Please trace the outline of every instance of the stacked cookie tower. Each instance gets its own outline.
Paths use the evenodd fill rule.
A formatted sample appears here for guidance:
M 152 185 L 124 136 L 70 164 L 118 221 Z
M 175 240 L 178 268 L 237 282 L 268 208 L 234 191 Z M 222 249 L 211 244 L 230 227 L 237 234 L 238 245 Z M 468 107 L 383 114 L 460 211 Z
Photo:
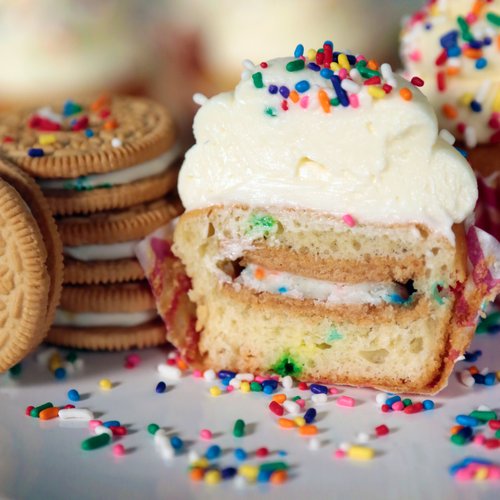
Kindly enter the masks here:
M 141 239 L 179 214 L 181 207 L 174 193 L 177 176 L 175 133 L 172 121 L 166 110 L 152 101 L 140 98 L 116 97 L 112 99 L 104 97 L 90 103 L 66 102 L 62 107 L 51 107 L 5 115 L 0 126 L 1 153 L 35 177 L 55 215 L 63 244 L 64 264 L 64 285 L 53 325 L 46 340 L 59 345 L 91 349 L 118 349 L 156 345 L 165 342 L 165 328 L 157 314 L 154 300 L 134 252 L 135 245 Z

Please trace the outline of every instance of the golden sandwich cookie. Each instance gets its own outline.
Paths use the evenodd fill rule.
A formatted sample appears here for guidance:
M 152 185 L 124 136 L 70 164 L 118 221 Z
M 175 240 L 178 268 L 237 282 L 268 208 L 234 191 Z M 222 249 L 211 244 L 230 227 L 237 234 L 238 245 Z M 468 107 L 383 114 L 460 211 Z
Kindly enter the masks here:
M 102 212 L 81 216 L 59 217 L 57 222 L 64 248 L 65 267 L 64 272 L 64 282 L 74 284 L 92 284 L 121 282 L 144 279 L 144 273 L 135 256 L 135 246 L 142 239 L 180 214 L 182 208 L 177 197 L 165 198 L 133 206 L 127 209 Z
M 62 243 L 57 228 L 46 199 L 33 178 L 7 160 L 0 160 L 0 178 L 7 182 L 20 194 L 35 218 L 43 238 L 47 253 L 46 260 L 46 265 L 50 278 L 50 286 L 48 296 L 46 330 L 50 325 L 60 298 L 63 275 L 63 266 Z
M 95 350 L 117 350 L 158 345 L 165 343 L 165 327 L 157 313 L 154 300 L 147 282 L 101 285 L 66 285 L 63 289 L 60 305 L 56 312 L 54 323 L 47 337 L 47 341 L 62 346 Z
M 59 296 L 62 277 L 61 266 L 60 242 L 49 212 L 36 186 L 14 169 L 7 171 L 7 166 L 2 164 L 0 176 L 0 371 L 6 370 L 20 361 L 42 341 L 53 318 L 55 307 Z
M 0 153 L 36 178 L 55 214 L 91 213 L 96 211 L 123 208 L 158 198 L 164 195 L 175 187 L 177 175 L 176 160 L 178 156 L 178 149 L 175 143 L 175 129 L 169 114 L 162 106 L 148 99 L 132 97 L 101 97 L 95 101 L 79 103 L 68 101 L 64 104 L 3 114 L 0 123 Z

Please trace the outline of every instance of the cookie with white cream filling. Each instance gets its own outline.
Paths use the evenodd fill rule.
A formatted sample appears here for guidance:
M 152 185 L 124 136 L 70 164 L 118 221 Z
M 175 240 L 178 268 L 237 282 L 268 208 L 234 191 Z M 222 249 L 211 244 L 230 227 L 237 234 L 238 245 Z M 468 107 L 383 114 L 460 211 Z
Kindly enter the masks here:
M 128 97 L 101 97 L 94 101 L 78 102 L 69 101 L 65 103 L 34 109 L 5 113 L 0 124 L 0 136 L 4 137 L 0 145 L 0 152 L 27 172 L 36 177 L 54 212 L 58 214 L 87 213 L 103 210 L 126 207 L 154 199 L 164 195 L 175 187 L 177 171 L 175 163 L 180 153 L 175 141 L 175 129 L 168 111 L 157 103 L 144 98 Z
M 86 284 L 109 283 L 142 279 L 144 275 L 136 259 L 135 246 L 144 237 L 180 214 L 181 210 L 180 202 L 176 196 L 136 205 L 127 209 L 106 211 L 84 216 L 58 217 L 57 222 L 63 243 L 63 250 L 65 261 L 65 283 Z
M 115 350 L 124 348 L 143 347 L 165 343 L 165 332 L 159 327 L 160 322 L 153 297 L 146 282 L 88 286 L 84 285 L 66 285 L 63 289 L 60 304 L 56 312 L 53 325 L 49 332 L 47 340 L 52 343 L 79 348 Z

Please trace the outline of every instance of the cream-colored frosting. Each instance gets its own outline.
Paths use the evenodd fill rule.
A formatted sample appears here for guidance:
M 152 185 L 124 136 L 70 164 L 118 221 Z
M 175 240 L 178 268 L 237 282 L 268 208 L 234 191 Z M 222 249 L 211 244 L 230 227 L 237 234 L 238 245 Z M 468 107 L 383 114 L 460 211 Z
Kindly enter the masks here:
M 489 124 L 493 110 L 500 114 L 500 55 L 497 38 L 500 34 L 500 26 L 496 26 L 485 18 L 488 11 L 500 15 L 500 0 L 494 0 L 484 5 L 475 21 L 470 24 L 470 31 L 476 40 L 482 42 L 486 36 L 492 43 L 481 47 L 482 56 L 488 63 L 483 69 L 476 69 L 476 58 L 467 57 L 461 54 L 450 56 L 443 65 L 436 65 L 436 60 L 443 50 L 440 40 L 442 36 L 453 31 L 461 32 L 456 18 L 461 15 L 465 20 L 474 7 L 475 0 L 447 0 L 437 2 L 433 5 L 428 5 L 406 23 L 401 38 L 401 55 L 405 68 L 405 76 L 410 77 L 417 75 L 424 79 L 425 84 L 422 90 L 436 110 L 440 126 L 449 130 L 465 140 L 468 146 L 473 147 L 478 143 L 488 143 L 495 130 Z M 457 75 L 445 75 L 445 90 L 439 91 L 437 83 L 437 72 L 447 73 L 450 69 L 458 68 Z M 482 112 L 474 112 L 467 103 L 472 99 L 480 101 Z M 442 112 L 444 105 L 452 105 L 456 111 L 456 118 Z M 472 127 L 466 136 L 456 130 L 459 123 Z M 461 49 L 467 48 L 467 43 L 459 34 L 458 43 Z
M 132 327 L 144 324 L 154 319 L 157 315 L 157 311 L 153 310 L 137 312 L 102 313 L 88 312 L 77 313 L 57 308 L 54 321 L 54 326 L 87 327 Z
M 390 76 L 394 85 L 411 88 L 414 98 L 410 101 L 403 100 L 396 89 L 383 99 L 373 99 L 368 93 L 368 87 L 362 85 L 358 94 L 359 107 L 332 107 L 330 113 L 324 112 L 318 101 L 318 90 L 324 90 L 330 98 L 335 97 L 331 82 L 310 70 L 287 72 L 284 67 L 292 58 L 270 60 L 268 68 L 255 67 L 251 73 L 262 72 L 264 88 L 256 88 L 251 78 L 243 78 L 234 91 L 220 94 L 210 99 L 199 109 L 194 122 L 195 145 L 188 151 L 180 173 L 178 189 L 187 211 L 218 204 L 230 205 L 238 203 L 253 206 L 277 206 L 298 207 L 326 212 L 341 217 L 349 213 L 356 221 L 368 223 L 423 223 L 453 240 L 451 229 L 453 223 L 463 221 L 473 210 L 477 197 L 477 184 L 471 168 L 459 152 L 439 137 L 436 118 L 431 106 L 421 92 L 399 76 Z M 309 96 L 307 109 L 288 100 L 288 112 L 281 109 L 282 96 L 268 93 L 267 85 L 274 84 L 291 88 L 301 79 L 309 80 L 312 89 L 300 96 Z
M 310 299 L 331 304 L 363 304 L 378 305 L 384 303 L 404 303 L 407 299 L 407 292 L 403 286 L 392 283 L 357 283 L 353 284 L 337 283 L 295 275 L 290 273 L 269 270 L 250 263 L 241 273 L 235 281 L 235 283 L 251 288 L 259 292 L 278 294 L 297 299 Z
M 63 254 L 77 260 L 86 262 L 91 261 L 108 261 L 135 257 L 135 248 L 140 240 L 133 240 L 124 242 L 109 244 L 98 244 L 75 246 L 63 246 Z
M 151 160 L 126 168 L 107 173 L 84 176 L 76 179 L 38 179 L 38 183 L 43 190 L 74 189 L 80 188 L 91 189 L 106 186 L 111 187 L 130 183 L 160 174 L 168 170 L 180 153 L 180 148 L 177 146 L 165 153 Z

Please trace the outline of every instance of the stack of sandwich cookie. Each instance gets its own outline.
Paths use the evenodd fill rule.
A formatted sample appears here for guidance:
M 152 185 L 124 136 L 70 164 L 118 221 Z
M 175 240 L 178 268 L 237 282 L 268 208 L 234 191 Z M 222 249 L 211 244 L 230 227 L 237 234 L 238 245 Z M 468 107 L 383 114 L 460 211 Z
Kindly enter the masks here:
M 29 112 L 10 113 L 6 116 L 3 127 L 4 139 L 3 152 L 22 168 L 35 176 L 56 216 L 63 245 L 64 261 L 64 288 L 53 326 L 46 340 L 60 345 L 90 349 L 117 349 L 157 345 L 165 342 L 165 329 L 155 310 L 153 299 L 133 250 L 138 241 L 179 214 L 182 207 L 174 194 L 177 172 L 175 161 L 178 155 L 173 125 L 167 111 L 152 101 L 140 98 L 117 97 L 112 99 L 101 98 L 90 104 L 82 104 L 69 101 L 59 108 L 44 108 Z
M 170 195 L 169 197 L 139 204 L 124 210 L 109 211 L 96 213 L 85 216 L 71 216 L 58 219 L 58 227 L 64 246 L 64 282 L 70 284 L 88 284 L 113 283 L 144 279 L 144 272 L 136 258 L 134 248 L 139 241 L 165 223 L 181 213 L 181 204 L 176 196 Z
M 3 160 L 0 163 L 0 371 L 4 371 L 17 363 L 41 342 L 52 322 L 61 291 L 63 268 L 61 245 L 57 229 L 49 208 L 39 188 L 32 178 L 16 167 Z
M 60 306 L 57 312 L 53 328 L 49 332 L 48 340 L 58 344 L 90 349 L 119 349 L 157 345 L 165 342 L 165 329 L 157 314 L 153 297 L 145 279 L 144 273 L 135 256 L 135 246 L 144 237 L 181 213 L 181 206 L 177 197 L 171 196 L 121 210 L 96 213 L 85 216 L 73 216 L 58 219 L 58 227 L 64 246 L 64 287 Z

